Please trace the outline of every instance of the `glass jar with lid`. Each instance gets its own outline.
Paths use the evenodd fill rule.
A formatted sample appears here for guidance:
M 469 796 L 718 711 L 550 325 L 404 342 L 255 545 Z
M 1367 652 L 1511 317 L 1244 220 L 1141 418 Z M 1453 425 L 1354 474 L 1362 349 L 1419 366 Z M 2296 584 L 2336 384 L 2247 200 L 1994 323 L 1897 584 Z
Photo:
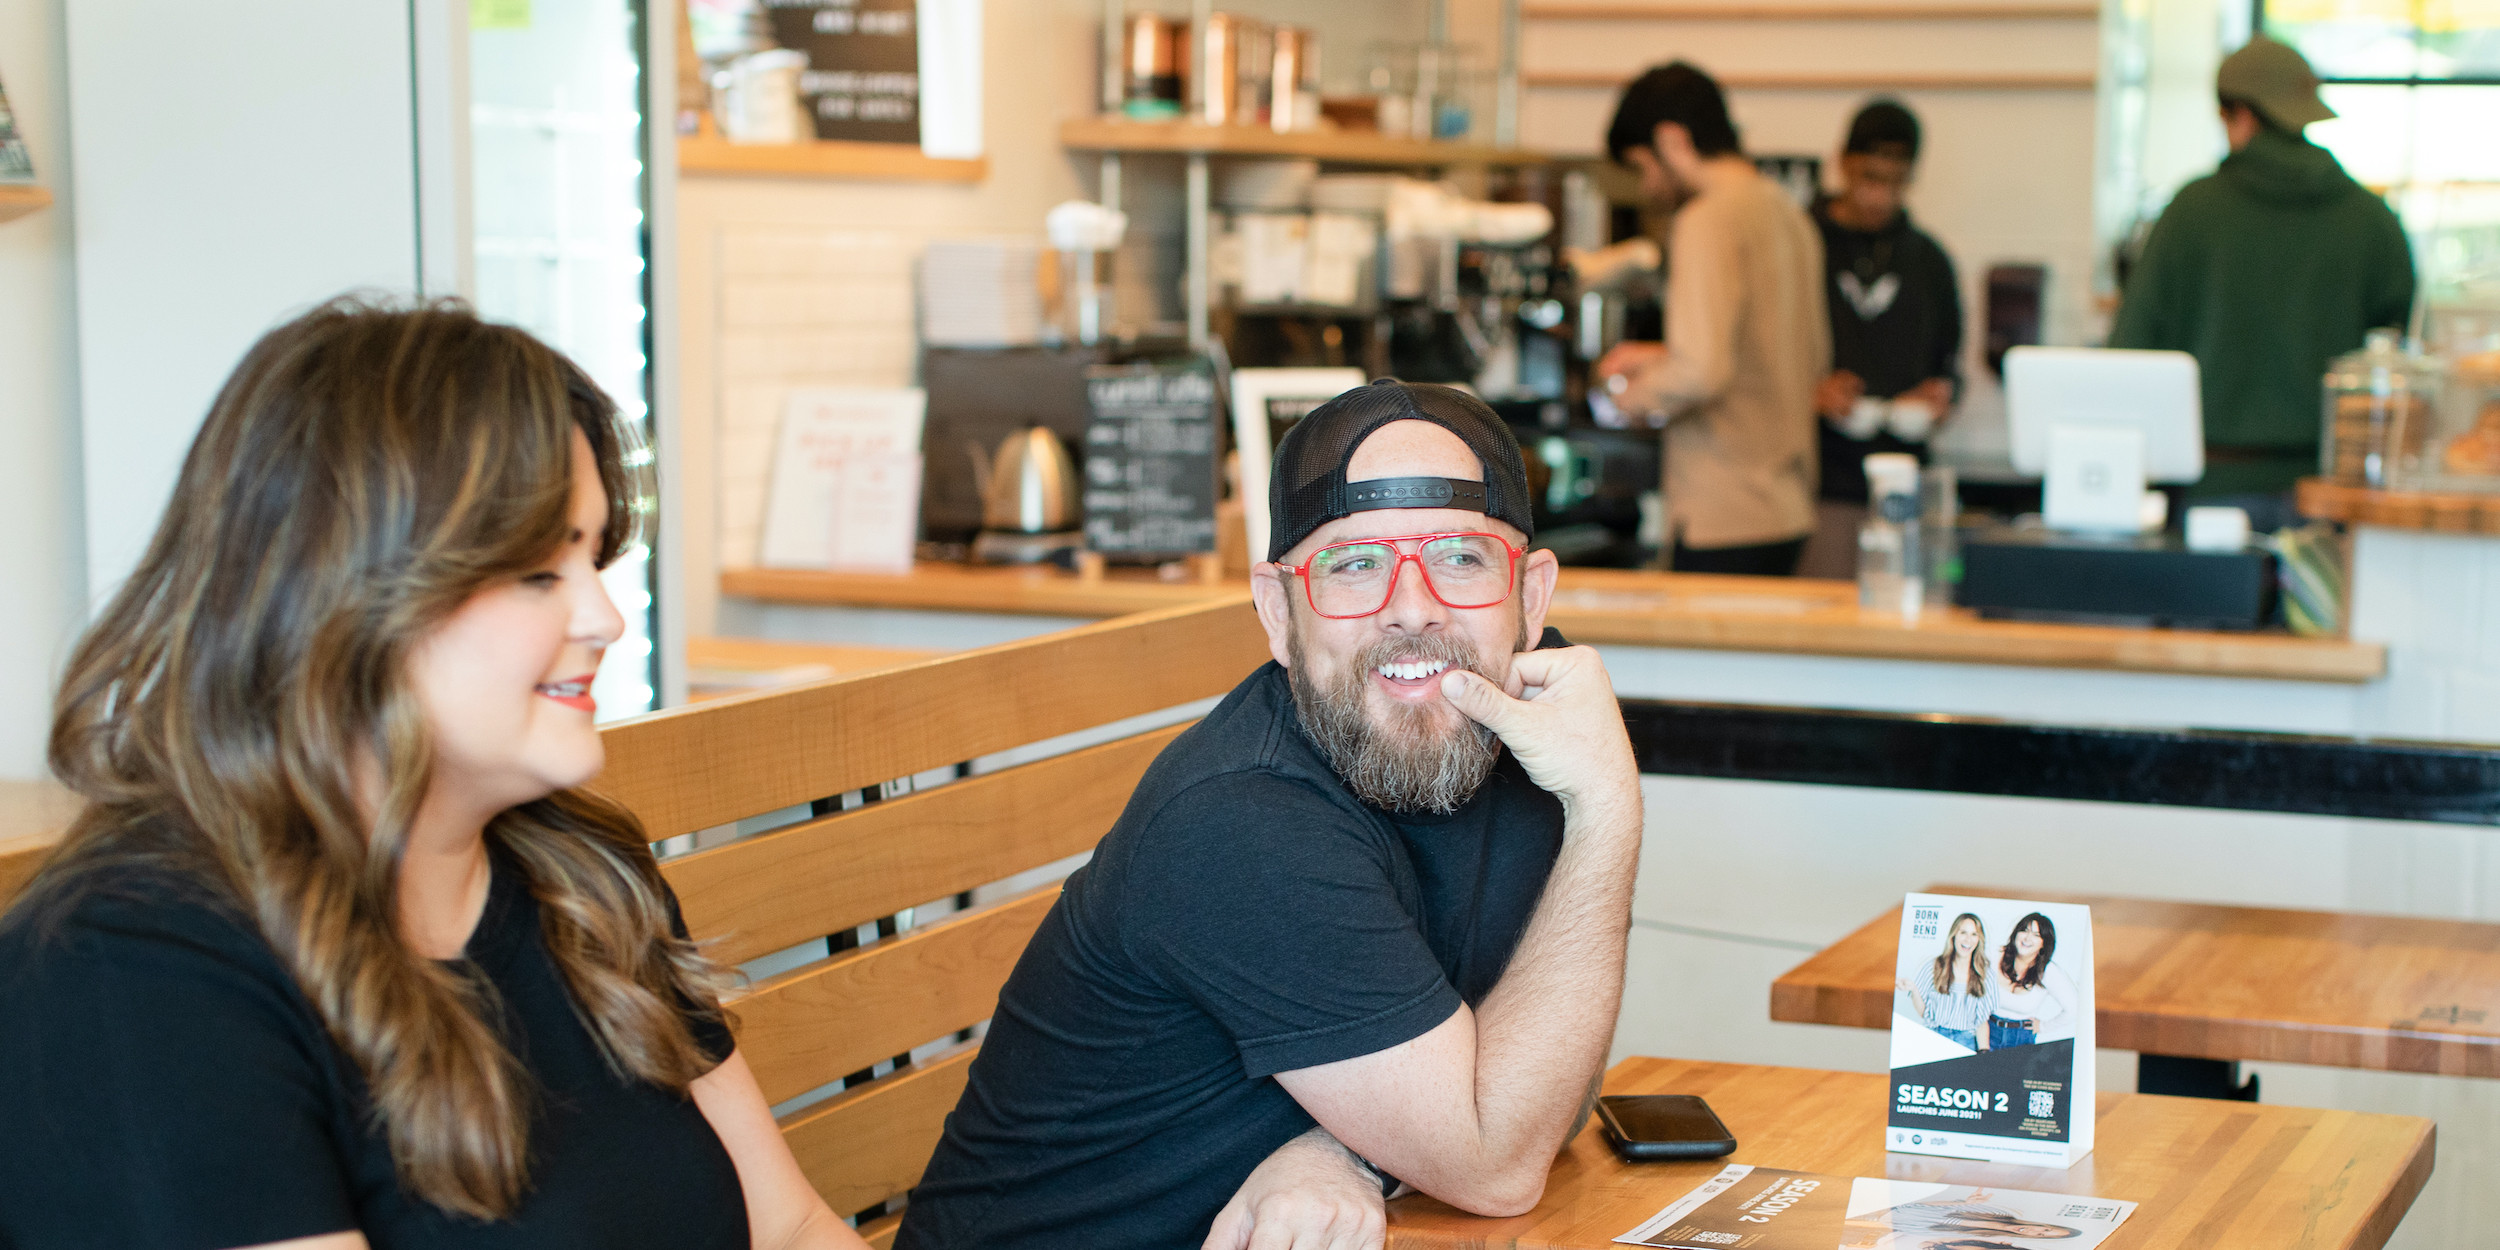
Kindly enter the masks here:
M 2453 359 L 2444 396 L 2434 407 L 2433 421 L 2420 440 L 2419 466 L 2401 476 L 2406 488 L 2450 492 L 2500 493 L 2500 336 L 2494 336 L 2478 350 L 2462 352 Z
M 2407 349 L 2394 329 L 2371 329 L 2362 348 L 2333 359 L 2325 375 L 2321 473 L 2332 482 L 2381 489 L 2399 487 L 2406 469 L 2418 463 L 2441 387 L 2441 371 L 2436 362 Z

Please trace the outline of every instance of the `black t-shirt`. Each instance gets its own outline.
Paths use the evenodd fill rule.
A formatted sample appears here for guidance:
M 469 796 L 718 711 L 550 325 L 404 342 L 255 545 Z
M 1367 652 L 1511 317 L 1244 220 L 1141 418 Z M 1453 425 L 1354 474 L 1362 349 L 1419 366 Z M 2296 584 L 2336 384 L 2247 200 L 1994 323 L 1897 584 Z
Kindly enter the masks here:
M 1816 203 L 1812 214 L 1823 236 L 1827 274 L 1826 292 L 1835 370 L 1849 370 L 1865 381 L 1867 395 L 1887 400 L 1932 378 L 1959 379 L 1963 329 L 1961 297 L 1952 261 L 1934 239 L 1911 224 L 1906 210 L 1876 232 L 1858 231 L 1832 221 L 1828 199 Z M 1907 441 L 1881 430 L 1868 440 L 1851 439 L 1827 420 L 1818 421 L 1822 499 L 1863 503 L 1868 497 L 1862 457 L 1876 452 L 1906 452 L 1925 460 L 1925 441 Z
M 538 907 L 517 867 L 497 858 L 488 900 L 464 960 L 501 995 L 504 1038 L 538 1085 L 530 1139 L 532 1189 L 512 1219 L 489 1224 L 446 1213 L 401 1189 L 356 1064 L 331 1041 L 314 1009 L 253 925 L 194 886 L 148 870 L 115 870 L 93 882 L 58 924 L 38 932 L 21 907 L 0 928 L 0 1193 L 0 1245 L 18 1250 L 104 1246 L 138 1250 L 212 1250 L 359 1229 L 376 1250 L 415 1247 L 747 1247 L 743 1193 L 726 1151 L 692 1100 L 614 1073 L 581 1020 L 541 937 Z M 726 1059 L 734 1043 L 719 1023 L 689 1017 L 705 1052 Z
M 905 1215 L 897 1250 L 1087 1246 L 1088 1250 L 1196 1246 L 1253 1167 L 1314 1123 L 1272 1074 L 1374 1053 L 1421 1035 L 1488 994 L 1504 970 L 1561 846 L 1563 811 L 1506 753 L 1470 803 L 1447 817 L 1387 813 L 1355 799 L 1300 728 L 1284 669 L 1266 664 L 1157 758 L 1089 865 L 1072 876 L 1008 981 L 965 1091 Z

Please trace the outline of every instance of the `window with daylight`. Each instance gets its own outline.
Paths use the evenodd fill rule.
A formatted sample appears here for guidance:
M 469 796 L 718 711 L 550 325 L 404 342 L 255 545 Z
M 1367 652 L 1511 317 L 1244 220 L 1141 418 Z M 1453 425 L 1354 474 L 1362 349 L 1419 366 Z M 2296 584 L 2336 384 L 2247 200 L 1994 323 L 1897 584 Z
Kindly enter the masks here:
M 2424 299 L 2417 329 L 2435 349 L 2475 350 L 2500 333 L 2500 144 L 2491 137 L 2500 131 L 2500 0 L 2256 0 L 2256 27 L 2301 51 L 2322 78 L 2322 99 L 2339 117 L 2310 127 L 2308 136 L 2331 151 L 2355 178 L 2386 193 L 2413 237 Z

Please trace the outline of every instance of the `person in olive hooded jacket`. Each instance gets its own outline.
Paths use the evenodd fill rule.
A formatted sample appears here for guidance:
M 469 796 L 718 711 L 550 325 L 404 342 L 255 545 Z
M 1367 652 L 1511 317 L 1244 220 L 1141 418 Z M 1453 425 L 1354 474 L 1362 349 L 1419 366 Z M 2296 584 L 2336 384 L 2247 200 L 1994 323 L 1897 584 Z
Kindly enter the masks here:
M 2260 35 L 2222 61 L 2216 86 L 2231 152 L 2215 173 L 2184 186 L 2160 217 L 2125 288 L 2109 346 L 2186 350 L 2199 362 L 2208 469 L 2190 499 L 2244 505 L 2260 530 L 2293 522 L 2288 494 L 2297 477 L 2318 472 L 2322 374 L 2333 357 L 2360 346 L 2368 329 L 2407 323 L 2416 279 L 2403 227 L 2384 202 L 2350 177 L 2330 153 L 2306 140 L 2301 128 L 2336 115 L 2318 98 L 2318 79 L 2298 51 Z

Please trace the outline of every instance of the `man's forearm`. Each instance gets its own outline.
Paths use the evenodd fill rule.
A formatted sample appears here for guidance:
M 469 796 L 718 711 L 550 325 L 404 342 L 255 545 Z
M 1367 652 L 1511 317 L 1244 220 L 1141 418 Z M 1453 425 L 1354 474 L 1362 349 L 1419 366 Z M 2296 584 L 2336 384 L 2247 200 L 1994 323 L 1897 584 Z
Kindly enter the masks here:
M 1476 1012 L 1478 1122 L 1489 1153 L 1541 1174 L 1567 1137 L 1610 1045 L 1621 1000 L 1632 891 L 1641 834 L 1641 803 L 1635 782 L 1624 796 L 1568 814 L 1563 847 L 1508 968 Z

